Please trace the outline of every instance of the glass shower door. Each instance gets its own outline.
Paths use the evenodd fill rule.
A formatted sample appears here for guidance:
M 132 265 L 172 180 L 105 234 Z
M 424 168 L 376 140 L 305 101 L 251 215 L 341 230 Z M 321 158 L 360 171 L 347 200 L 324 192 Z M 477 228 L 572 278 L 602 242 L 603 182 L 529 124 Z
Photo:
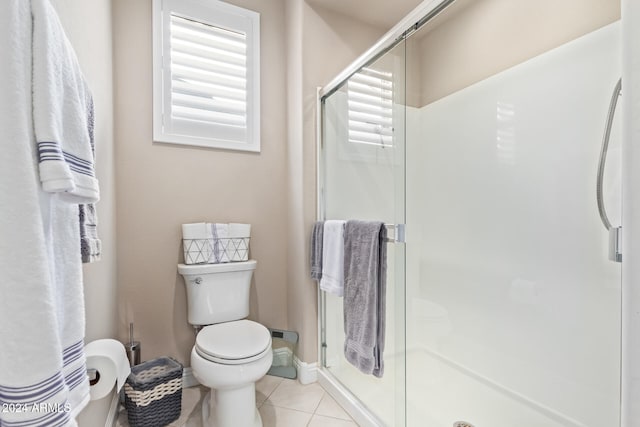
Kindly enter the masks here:
M 361 69 L 333 93 L 323 99 L 323 144 L 321 148 L 321 210 L 323 219 L 344 219 L 379 220 L 387 224 L 389 237 L 397 237 L 396 225 L 405 223 L 405 49 L 403 41 L 377 60 Z M 380 378 L 364 374 L 348 363 L 344 356 L 343 298 L 323 292 L 322 359 L 323 367 L 341 383 L 385 425 L 400 427 L 405 426 L 405 308 L 405 253 L 403 244 L 390 242 L 387 246 L 386 335 L 384 354 L 384 375 Z

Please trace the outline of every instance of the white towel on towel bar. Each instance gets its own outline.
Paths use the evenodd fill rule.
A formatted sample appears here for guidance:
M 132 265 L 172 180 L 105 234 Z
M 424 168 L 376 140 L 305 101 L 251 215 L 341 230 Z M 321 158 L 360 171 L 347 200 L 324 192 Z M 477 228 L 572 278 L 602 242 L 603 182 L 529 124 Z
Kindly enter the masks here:
M 32 0 L 33 27 L 33 109 L 35 134 L 39 152 L 40 176 L 43 190 L 56 193 L 40 201 L 45 206 L 45 200 L 49 200 L 48 221 L 44 218 L 45 237 L 47 242 L 57 316 L 58 334 L 62 348 L 63 374 L 68 394 L 70 415 L 73 419 L 89 401 L 89 384 L 86 374 L 84 347 L 85 319 L 82 274 L 81 245 L 78 203 L 96 203 L 99 198 L 98 182 L 93 169 L 92 125 L 93 105 L 88 87 L 80 69 L 75 53 L 49 0 Z M 51 160 L 50 156 L 43 155 L 43 142 L 54 143 L 63 155 L 61 159 Z M 67 171 L 70 182 L 63 184 L 58 178 L 63 171 Z
M 324 226 L 322 256 L 322 276 L 320 282 L 320 288 L 324 291 L 342 297 L 344 292 L 344 234 L 345 220 L 326 220 Z
M 97 181 L 93 175 L 92 148 L 89 141 L 88 110 L 90 97 L 58 18 L 48 0 L 4 0 L 0 4 L 0 58 L 6 69 L 0 82 L 0 126 L 3 130 L 3 154 L 0 161 L 0 268 L 6 277 L 0 282 L 0 396 L 0 403 L 20 407 L 24 411 L 0 412 L 0 425 L 43 426 L 76 426 L 75 418 L 89 401 L 89 391 L 84 352 L 84 301 L 80 249 L 79 204 L 95 202 L 98 198 Z M 36 142 L 59 143 L 39 152 Z M 43 167 L 38 177 L 38 163 L 45 158 Z
M 38 155 L 34 133 L 32 94 L 32 60 L 33 38 L 52 26 L 39 27 L 42 19 L 51 19 L 51 6 L 47 0 L 3 0 L 0 5 L 0 60 L 5 69 L 0 84 L 0 127 L 3 131 L 3 154 L 0 158 L 0 268 L 4 275 L 0 285 L 0 404 L 26 409 L 22 411 L 0 411 L 0 425 L 42 426 L 47 425 L 76 426 L 75 417 L 88 400 L 88 382 L 86 378 L 82 343 L 84 332 L 84 312 L 81 271 L 78 206 L 60 200 L 58 194 L 45 193 L 39 185 L 38 168 Z M 54 15 L 53 27 L 60 24 Z
M 69 394 L 68 399 L 72 416 L 75 417 L 89 401 L 89 384 L 86 374 L 86 360 L 84 352 L 85 319 L 84 304 L 84 293 L 82 275 L 82 266 L 80 252 L 80 231 L 77 220 L 78 206 L 67 202 L 58 194 L 53 194 L 48 199 L 50 203 L 50 222 L 44 221 L 45 234 L 49 250 L 49 259 L 56 306 L 58 333 L 63 353 L 63 374 Z
M 63 405 L 68 401 L 62 371 L 62 350 L 58 335 L 54 293 L 52 287 L 42 217 L 47 213 L 41 212 L 40 197 L 46 197 L 39 188 L 37 170 L 37 154 L 33 132 L 31 100 L 31 45 L 32 35 L 31 4 L 22 0 L 5 0 L 0 3 L 0 61 L 3 65 L 3 77 L 0 81 L 0 127 L 3 133 L 3 152 L 0 158 L 0 244 L 0 269 L 4 276 L 0 284 L 0 340 L 0 408 L 6 405 L 28 405 L 36 401 L 48 404 Z M 40 417 L 46 422 L 59 414 L 6 412 L 0 410 L 0 424 L 12 422 L 28 422 Z
M 57 16 L 48 1 L 38 0 L 33 2 L 34 23 L 33 42 L 33 116 L 36 140 L 38 145 L 40 178 L 44 190 L 48 192 L 61 192 L 72 201 L 78 204 L 85 203 L 96 203 L 99 199 L 99 188 L 94 169 L 94 158 L 89 126 L 89 119 L 93 116 L 91 95 L 84 79 L 74 52 L 63 31 Z

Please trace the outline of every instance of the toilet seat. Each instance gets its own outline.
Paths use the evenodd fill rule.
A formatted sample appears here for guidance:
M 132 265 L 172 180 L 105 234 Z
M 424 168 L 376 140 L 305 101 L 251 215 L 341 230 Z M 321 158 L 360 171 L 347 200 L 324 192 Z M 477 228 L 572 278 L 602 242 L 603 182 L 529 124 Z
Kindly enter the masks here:
M 203 358 L 212 362 L 230 365 L 235 365 L 249 363 L 262 358 L 267 353 L 271 351 L 271 335 L 268 329 L 261 324 L 248 320 L 243 320 L 228 322 L 207 326 L 200 331 L 196 337 L 195 350 Z

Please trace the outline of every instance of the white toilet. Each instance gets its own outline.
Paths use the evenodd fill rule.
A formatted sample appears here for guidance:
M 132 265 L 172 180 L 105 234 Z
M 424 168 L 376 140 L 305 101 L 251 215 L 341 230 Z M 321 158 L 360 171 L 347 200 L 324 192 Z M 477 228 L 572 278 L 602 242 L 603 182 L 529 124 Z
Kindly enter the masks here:
M 178 265 L 178 271 L 184 278 L 187 291 L 188 313 L 188 322 L 197 327 L 203 327 L 197 335 L 191 354 L 191 365 L 195 378 L 203 385 L 212 389 L 203 402 L 203 422 L 206 427 L 262 427 L 262 421 L 255 403 L 255 382 L 264 376 L 272 364 L 271 336 L 268 329 L 261 324 L 245 319 L 249 313 L 250 286 L 251 278 L 257 264 L 255 260 L 248 261 L 219 264 Z

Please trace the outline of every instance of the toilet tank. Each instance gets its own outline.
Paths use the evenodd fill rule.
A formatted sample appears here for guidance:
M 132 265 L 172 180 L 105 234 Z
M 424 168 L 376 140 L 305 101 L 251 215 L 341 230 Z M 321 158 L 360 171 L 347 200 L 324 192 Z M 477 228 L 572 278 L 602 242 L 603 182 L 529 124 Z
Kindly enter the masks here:
M 188 322 L 193 325 L 208 325 L 242 319 L 249 315 L 250 285 L 253 272 L 258 264 L 254 259 L 243 262 L 224 263 L 218 264 L 178 265 L 178 272 L 183 276 L 187 293 Z

